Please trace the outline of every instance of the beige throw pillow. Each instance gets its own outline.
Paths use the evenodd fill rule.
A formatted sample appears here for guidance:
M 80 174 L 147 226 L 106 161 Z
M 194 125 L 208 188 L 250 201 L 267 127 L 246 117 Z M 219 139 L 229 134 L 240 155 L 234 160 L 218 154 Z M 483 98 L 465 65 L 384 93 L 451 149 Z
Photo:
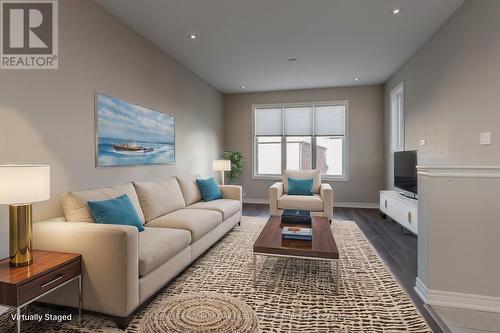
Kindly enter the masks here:
M 179 185 L 176 178 L 173 177 L 166 180 L 145 182 L 134 182 L 134 184 L 144 215 L 146 223 L 156 218 L 185 207 L 185 202 Z
M 115 198 L 124 194 L 127 194 L 137 212 L 141 223 L 145 223 L 144 215 L 139 202 L 136 192 L 132 183 L 129 183 L 121 185 L 105 188 L 75 192 L 68 192 L 63 197 L 62 203 L 65 217 L 68 222 L 79 222 L 96 223 L 87 204 L 87 201 L 101 201 Z
M 196 182 L 196 178 L 200 178 L 200 175 L 194 175 L 192 176 L 178 176 L 177 179 L 183 195 L 185 202 L 186 206 L 192 205 L 194 203 L 198 202 L 202 200 L 202 196 L 199 190 L 198 186 Z

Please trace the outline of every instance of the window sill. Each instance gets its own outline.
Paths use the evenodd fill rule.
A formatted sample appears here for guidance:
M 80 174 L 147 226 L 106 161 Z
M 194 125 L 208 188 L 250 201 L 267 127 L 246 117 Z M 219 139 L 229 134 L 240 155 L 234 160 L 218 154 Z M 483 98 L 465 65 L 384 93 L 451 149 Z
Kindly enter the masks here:
M 321 179 L 322 181 L 327 182 L 345 182 L 349 181 L 349 178 L 347 177 L 342 177 L 322 176 Z
M 393 154 L 397 152 L 401 152 L 405 150 L 402 148 L 399 149 L 391 149 L 390 153 Z
M 254 175 L 253 174 L 252 179 L 259 180 L 282 180 L 282 177 L 280 175 L 274 176 L 268 175 L 270 176 L 262 175 Z
M 345 182 L 349 181 L 349 177 L 333 176 L 322 176 L 321 178 L 322 182 Z M 259 180 L 271 180 L 280 181 L 282 180 L 282 176 L 272 176 L 258 175 L 254 175 L 253 174 L 252 179 Z

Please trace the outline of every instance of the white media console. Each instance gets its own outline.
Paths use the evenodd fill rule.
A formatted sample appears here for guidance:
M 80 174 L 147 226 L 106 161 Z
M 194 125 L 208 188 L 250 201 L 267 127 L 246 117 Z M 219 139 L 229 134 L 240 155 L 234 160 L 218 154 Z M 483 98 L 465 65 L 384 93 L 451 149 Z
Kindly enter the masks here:
M 418 234 L 418 200 L 413 199 L 406 197 L 395 191 L 380 191 L 380 201 L 379 206 L 382 213 L 388 216 L 399 224 L 413 233 Z

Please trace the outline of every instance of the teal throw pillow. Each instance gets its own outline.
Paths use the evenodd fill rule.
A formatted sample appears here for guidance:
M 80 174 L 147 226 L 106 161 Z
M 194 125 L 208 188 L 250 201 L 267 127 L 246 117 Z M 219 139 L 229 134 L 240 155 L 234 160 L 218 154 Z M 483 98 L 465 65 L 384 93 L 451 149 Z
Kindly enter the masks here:
M 288 194 L 291 195 L 303 195 L 312 196 L 313 194 L 312 190 L 313 184 L 313 179 L 311 178 L 307 179 L 299 178 L 293 178 L 289 177 L 288 180 Z
M 103 224 L 126 225 L 136 226 L 139 232 L 144 231 L 144 227 L 141 222 L 136 210 L 135 209 L 127 194 L 123 195 L 113 199 L 101 201 L 89 201 L 87 202 L 90 208 L 92 216 L 93 216 L 97 223 Z
M 206 179 L 196 179 L 197 184 L 200 191 L 203 199 L 205 202 L 220 199 L 222 199 L 222 194 L 218 185 L 213 177 Z

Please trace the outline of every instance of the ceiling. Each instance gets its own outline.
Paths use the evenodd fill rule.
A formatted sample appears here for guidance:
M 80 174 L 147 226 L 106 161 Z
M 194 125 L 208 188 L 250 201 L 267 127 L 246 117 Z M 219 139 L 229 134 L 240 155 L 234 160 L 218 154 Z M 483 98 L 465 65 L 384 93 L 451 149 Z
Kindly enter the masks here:
M 464 0 L 140 0 L 95 0 L 103 7 L 223 93 L 227 93 L 360 85 L 383 83 L 401 65 L 460 7 Z M 402 8 L 400 15 L 392 15 L 393 8 Z M 193 33 L 198 37 L 193 40 L 188 37 Z M 289 62 L 288 58 L 296 58 L 297 62 Z

